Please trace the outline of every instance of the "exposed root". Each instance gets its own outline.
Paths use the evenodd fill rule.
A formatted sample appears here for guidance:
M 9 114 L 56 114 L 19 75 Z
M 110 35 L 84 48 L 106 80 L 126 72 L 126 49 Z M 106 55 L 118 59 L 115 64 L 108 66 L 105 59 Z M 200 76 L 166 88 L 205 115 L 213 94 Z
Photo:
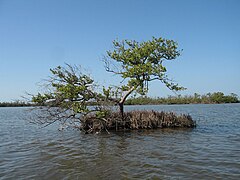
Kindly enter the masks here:
M 98 133 L 104 130 L 108 132 L 109 131 L 128 130 L 141 129 L 145 129 L 168 128 L 175 128 L 177 127 L 192 128 L 196 127 L 196 122 L 192 120 L 192 116 L 183 114 L 179 115 L 174 114 L 176 113 L 170 112 L 145 111 L 130 111 L 132 112 L 128 112 L 124 113 L 124 119 L 122 120 L 120 113 L 116 112 L 111 112 L 104 118 L 97 118 L 95 114 L 93 114 L 82 117 L 81 121 L 81 125 L 80 129 L 87 133 Z

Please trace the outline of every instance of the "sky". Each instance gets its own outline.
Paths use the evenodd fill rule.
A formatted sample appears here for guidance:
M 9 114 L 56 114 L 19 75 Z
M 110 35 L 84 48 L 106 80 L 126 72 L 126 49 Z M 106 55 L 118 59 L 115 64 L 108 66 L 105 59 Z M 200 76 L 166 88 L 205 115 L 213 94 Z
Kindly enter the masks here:
M 80 65 L 85 68 L 98 83 L 103 85 L 118 84 L 120 78 L 106 72 L 101 61 L 107 50 L 112 50 L 112 41 L 116 39 L 129 39 L 139 41 L 150 40 L 152 36 L 175 40 L 179 45 L 179 49 L 183 49 L 181 56 L 175 60 L 165 63 L 169 76 L 187 89 L 179 94 L 188 95 L 195 93 L 203 94 L 220 91 L 226 94 L 235 93 L 240 96 L 240 0 L 234 0 L 109 0 L 15 0 L 0 0 L 0 101 L 14 101 L 20 99 L 26 92 L 34 94 L 42 89 L 37 84 L 50 75 L 49 69 L 65 63 Z M 159 82 L 152 82 L 148 95 L 152 97 L 164 97 L 174 94 Z

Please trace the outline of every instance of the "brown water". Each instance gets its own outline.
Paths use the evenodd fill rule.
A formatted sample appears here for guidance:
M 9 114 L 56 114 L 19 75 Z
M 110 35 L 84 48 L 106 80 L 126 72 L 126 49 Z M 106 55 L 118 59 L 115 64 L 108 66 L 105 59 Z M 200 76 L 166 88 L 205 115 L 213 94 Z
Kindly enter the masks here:
M 197 122 L 198 126 L 194 129 L 166 129 L 138 131 L 95 135 L 86 135 L 76 130 L 68 129 L 59 132 L 57 126 L 51 126 L 43 129 L 30 124 L 26 120 L 26 108 L 0 108 L 0 179 L 240 179 L 240 104 L 227 104 L 225 105 L 188 105 L 154 106 L 135 106 L 127 107 L 128 110 L 135 109 L 150 109 L 171 111 L 175 111 L 179 113 L 190 113 Z

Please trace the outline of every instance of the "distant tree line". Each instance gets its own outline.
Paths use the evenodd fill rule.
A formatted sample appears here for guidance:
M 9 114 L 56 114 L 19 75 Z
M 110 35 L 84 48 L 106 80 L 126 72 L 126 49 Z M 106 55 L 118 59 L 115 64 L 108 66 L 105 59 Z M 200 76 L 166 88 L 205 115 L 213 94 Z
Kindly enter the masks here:
M 126 101 L 126 104 L 129 105 L 142 105 L 151 104 L 155 105 L 160 104 L 211 104 L 230 103 L 238 103 L 240 102 L 239 98 L 236 94 L 232 93 L 229 95 L 224 95 L 224 93 L 220 92 L 216 92 L 212 93 L 209 93 L 202 95 L 195 93 L 192 95 L 180 96 L 182 95 L 174 96 L 169 96 L 165 98 L 161 97 L 156 98 L 144 97 L 143 96 L 136 98 L 131 98 Z
M 33 106 L 33 104 L 31 103 L 29 103 L 21 101 L 15 101 L 13 102 L 0 102 L 0 107 L 22 107 Z
M 229 95 L 224 95 L 224 93 L 220 92 L 216 92 L 212 93 L 209 93 L 202 95 L 195 93 L 192 95 L 180 96 L 182 95 L 174 96 L 169 96 L 165 98 L 163 97 L 152 98 L 144 96 L 139 97 L 135 98 L 131 98 L 127 100 L 126 101 L 126 105 L 145 105 L 150 104 L 154 105 L 161 104 L 210 104 L 231 103 L 240 103 L 240 99 L 239 98 L 236 94 L 232 93 Z M 0 107 L 22 107 L 35 106 L 35 104 L 22 101 L 16 101 L 14 102 L 0 102 Z M 93 102 L 88 105 L 95 105 L 97 104 Z

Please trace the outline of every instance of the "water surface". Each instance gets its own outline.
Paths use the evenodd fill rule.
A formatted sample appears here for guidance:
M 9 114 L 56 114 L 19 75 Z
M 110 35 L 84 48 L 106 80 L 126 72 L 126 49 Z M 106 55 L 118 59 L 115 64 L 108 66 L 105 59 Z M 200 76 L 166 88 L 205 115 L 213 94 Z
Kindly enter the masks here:
M 128 106 L 127 110 L 138 109 L 149 109 L 171 111 L 190 114 L 197 122 L 197 128 L 193 129 L 168 129 L 148 130 L 116 133 L 95 135 L 86 135 L 76 130 L 66 129 L 63 131 L 59 131 L 56 125 L 43 128 L 28 123 L 26 119 L 27 108 L 0 108 L 0 179 L 240 179 L 240 104 L 224 104 L 220 105 L 169 105 L 147 106 Z

